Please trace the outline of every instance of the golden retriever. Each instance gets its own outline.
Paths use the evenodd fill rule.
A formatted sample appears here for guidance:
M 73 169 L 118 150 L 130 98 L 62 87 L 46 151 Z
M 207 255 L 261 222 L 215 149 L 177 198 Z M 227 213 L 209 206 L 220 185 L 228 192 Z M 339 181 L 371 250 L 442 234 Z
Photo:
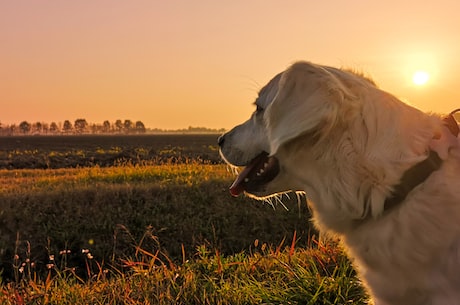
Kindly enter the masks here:
M 264 198 L 290 191 L 305 192 L 309 199 L 315 224 L 320 228 L 338 235 L 345 245 L 375 304 L 409 305 L 414 304 L 460 304 L 460 151 L 457 136 L 458 123 L 448 124 L 438 115 L 425 113 L 406 104 L 379 88 L 370 80 L 354 72 L 305 62 L 297 62 L 275 77 L 260 91 L 255 103 L 256 109 L 249 120 L 219 137 L 220 154 L 232 166 L 245 166 L 230 188 L 231 195 L 237 196 L 243 192 L 253 197 Z

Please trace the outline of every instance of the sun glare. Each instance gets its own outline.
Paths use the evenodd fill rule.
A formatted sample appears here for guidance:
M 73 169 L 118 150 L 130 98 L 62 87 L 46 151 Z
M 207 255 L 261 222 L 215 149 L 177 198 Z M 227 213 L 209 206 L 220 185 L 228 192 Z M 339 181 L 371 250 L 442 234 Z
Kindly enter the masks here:
M 412 80 L 415 85 L 420 86 L 425 85 L 429 80 L 430 76 L 426 71 L 420 70 L 418 71 L 416 71 L 413 75 Z

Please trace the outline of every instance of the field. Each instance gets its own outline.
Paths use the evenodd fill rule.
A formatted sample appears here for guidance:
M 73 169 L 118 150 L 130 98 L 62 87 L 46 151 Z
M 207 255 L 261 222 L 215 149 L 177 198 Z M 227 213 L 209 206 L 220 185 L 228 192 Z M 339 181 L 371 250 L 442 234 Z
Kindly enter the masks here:
M 111 166 L 128 161 L 133 164 L 138 164 L 145 161 L 153 162 L 157 164 L 164 163 L 182 163 L 188 160 L 205 160 L 211 164 L 222 162 L 217 151 L 217 141 L 218 135 L 214 134 L 189 135 L 185 134 L 160 134 L 158 135 L 93 135 L 71 136 L 22 136 L 0 137 L 0 169 L 36 169 L 82 167 L 95 165 L 104 166 Z
M 231 198 L 227 190 L 234 176 L 219 159 L 216 144 L 217 135 L 161 135 L 157 136 L 73 137 L 30 137 L 2 138 L 0 181 L 0 304 L 297 304 L 363 304 L 366 298 L 352 268 L 340 249 L 334 245 L 318 243 L 308 220 L 310 216 L 303 199 L 293 195 L 283 198 L 283 203 L 264 203 L 245 198 Z

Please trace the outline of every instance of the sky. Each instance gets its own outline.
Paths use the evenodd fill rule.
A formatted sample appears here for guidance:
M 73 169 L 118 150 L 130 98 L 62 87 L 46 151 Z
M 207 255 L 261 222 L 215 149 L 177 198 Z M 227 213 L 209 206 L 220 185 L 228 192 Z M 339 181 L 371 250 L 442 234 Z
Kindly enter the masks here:
M 93 124 L 120 119 L 140 120 L 149 128 L 174 129 L 203 126 L 210 128 L 229 128 L 246 120 L 254 109 L 253 103 L 260 88 L 276 74 L 298 60 L 305 60 L 324 65 L 351 68 L 370 76 L 380 87 L 408 103 L 425 111 L 445 113 L 460 106 L 460 2 L 456 0 L 419 1 L 390 0 L 386 1 L 354 0 L 291 1 L 271 0 L 167 0 L 78 0 L 0 0 L 0 123 L 4 125 L 23 122 L 60 122 L 82 118 Z M 411 79 L 417 70 L 425 71 L 430 77 L 425 85 L 415 85 Z

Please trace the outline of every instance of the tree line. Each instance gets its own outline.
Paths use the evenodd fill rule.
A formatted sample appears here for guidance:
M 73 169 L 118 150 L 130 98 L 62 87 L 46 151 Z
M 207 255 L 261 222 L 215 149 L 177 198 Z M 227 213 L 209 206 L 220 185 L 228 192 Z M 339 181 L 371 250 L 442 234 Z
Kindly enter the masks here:
M 17 125 L 13 124 L 4 126 L 0 122 L 0 135 L 57 135 L 100 134 L 144 134 L 146 131 L 146 127 L 142 121 L 136 121 L 134 122 L 128 119 L 124 120 L 125 121 L 119 119 L 113 122 L 106 120 L 101 124 L 93 123 L 88 123 L 86 119 L 76 119 L 73 123 L 68 120 L 56 123 L 56 122 L 49 123 L 39 122 L 31 123 L 27 121 L 23 121 Z

